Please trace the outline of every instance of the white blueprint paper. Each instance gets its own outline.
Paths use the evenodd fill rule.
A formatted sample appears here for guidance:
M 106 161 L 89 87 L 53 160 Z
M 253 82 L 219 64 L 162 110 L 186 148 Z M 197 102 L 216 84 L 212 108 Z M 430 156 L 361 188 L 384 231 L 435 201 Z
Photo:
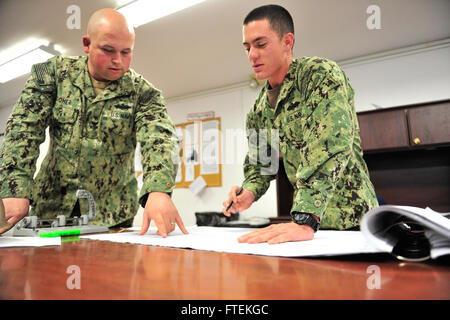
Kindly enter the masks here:
M 136 234 L 140 231 L 134 232 L 127 232 L 111 234 L 86 235 L 79 237 L 95 240 L 111 241 L 116 242 L 182 248 L 232 253 L 253 254 L 271 256 L 293 257 L 326 256 L 380 252 L 380 250 L 371 247 L 360 231 L 340 231 L 318 230 L 313 241 L 292 242 L 270 245 L 266 243 L 256 244 L 238 243 L 237 238 L 246 233 L 256 229 L 218 227 L 202 227 L 194 226 L 188 228 L 189 234 L 185 235 L 177 228 L 174 232 L 170 233 L 167 238 L 163 238 L 156 234 L 156 227 L 151 227 L 146 235 L 140 236 Z

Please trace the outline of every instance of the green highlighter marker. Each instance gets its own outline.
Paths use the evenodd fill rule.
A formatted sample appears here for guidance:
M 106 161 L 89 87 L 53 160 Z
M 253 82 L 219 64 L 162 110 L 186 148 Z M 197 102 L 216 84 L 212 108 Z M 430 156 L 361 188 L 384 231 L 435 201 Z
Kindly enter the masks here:
M 40 233 L 39 236 L 42 237 L 58 237 L 69 236 L 80 235 L 80 229 L 70 229 L 66 230 L 63 230 L 50 232 Z

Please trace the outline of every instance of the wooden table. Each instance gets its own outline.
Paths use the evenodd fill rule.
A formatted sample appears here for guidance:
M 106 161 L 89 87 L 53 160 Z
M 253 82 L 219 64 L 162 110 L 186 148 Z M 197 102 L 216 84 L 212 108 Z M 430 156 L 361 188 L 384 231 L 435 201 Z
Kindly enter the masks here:
M 450 299 L 450 270 L 448 262 L 407 263 L 398 261 L 388 255 L 370 255 L 314 259 L 310 258 L 285 258 L 238 254 L 127 244 L 82 239 L 77 241 L 63 243 L 59 246 L 48 247 L 0 249 L 0 299 L 140 299 L 215 300 L 230 299 L 235 300 L 324 299 Z

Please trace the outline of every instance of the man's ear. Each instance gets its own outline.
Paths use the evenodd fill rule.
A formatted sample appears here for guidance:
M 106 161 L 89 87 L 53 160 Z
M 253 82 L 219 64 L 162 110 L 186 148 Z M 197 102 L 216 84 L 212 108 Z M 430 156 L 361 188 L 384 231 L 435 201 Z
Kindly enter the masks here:
M 89 52 L 89 47 L 91 43 L 91 41 L 88 35 L 82 37 L 82 41 L 84 50 L 84 52 L 88 54 Z
M 283 39 L 284 43 L 289 50 L 292 51 L 294 45 L 295 37 L 293 33 L 286 33 L 283 37 Z

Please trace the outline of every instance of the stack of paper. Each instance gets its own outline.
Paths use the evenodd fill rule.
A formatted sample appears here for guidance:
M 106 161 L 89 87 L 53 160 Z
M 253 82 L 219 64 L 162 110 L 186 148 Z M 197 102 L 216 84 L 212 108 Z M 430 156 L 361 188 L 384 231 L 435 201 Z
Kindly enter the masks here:
M 428 208 L 421 208 L 409 206 L 383 205 L 368 211 L 363 217 L 361 223 L 361 230 L 368 241 L 381 250 L 394 253 L 394 249 L 400 241 L 404 233 L 394 232 L 394 228 L 403 223 L 401 221 L 409 221 L 414 223 L 423 227 L 425 235 L 430 245 L 430 257 L 434 259 L 446 255 L 450 255 L 450 219 L 448 219 L 449 213 L 440 213 Z M 415 248 L 416 252 L 419 249 Z

